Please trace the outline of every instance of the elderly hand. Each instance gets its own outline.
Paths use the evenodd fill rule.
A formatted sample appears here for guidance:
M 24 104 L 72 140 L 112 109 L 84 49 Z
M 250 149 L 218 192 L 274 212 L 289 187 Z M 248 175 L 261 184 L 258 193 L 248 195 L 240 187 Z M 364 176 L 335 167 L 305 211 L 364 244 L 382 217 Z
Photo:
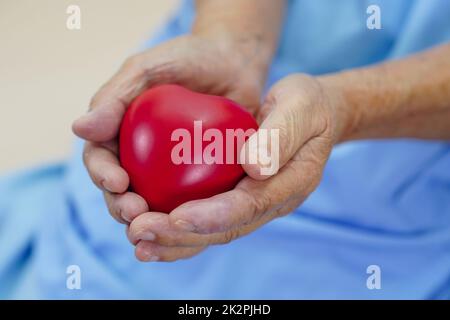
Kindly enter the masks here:
M 264 52 L 249 38 L 238 41 L 218 40 L 190 35 L 177 38 L 128 59 L 116 75 L 100 89 L 91 101 L 90 112 L 73 123 L 73 131 L 80 137 L 87 140 L 83 156 L 86 167 L 94 183 L 103 191 L 110 212 L 115 219 L 122 223 L 130 223 L 136 216 L 149 210 L 146 201 L 136 193 L 128 192 L 129 178 L 124 169 L 120 166 L 117 154 L 118 150 L 117 136 L 122 118 L 129 103 L 146 88 L 162 83 L 176 83 L 200 92 L 226 96 L 240 103 L 253 112 L 259 107 L 261 91 L 264 83 L 268 63 L 261 56 Z
M 134 218 L 127 231 L 129 240 L 136 245 L 136 257 L 143 261 L 172 261 L 195 255 L 209 245 L 227 243 L 254 230 L 273 219 L 287 214 L 303 202 L 316 187 L 321 179 L 322 171 L 333 146 L 340 138 L 348 121 L 342 98 L 339 92 L 318 79 L 303 75 L 292 75 L 280 81 L 270 90 L 258 115 L 261 124 L 260 129 L 279 129 L 279 171 L 270 177 L 262 175 L 258 164 L 244 164 L 243 166 L 248 175 L 232 190 L 207 199 L 193 201 L 183 204 L 170 213 L 146 212 Z M 260 145 L 249 152 L 264 152 L 265 145 Z

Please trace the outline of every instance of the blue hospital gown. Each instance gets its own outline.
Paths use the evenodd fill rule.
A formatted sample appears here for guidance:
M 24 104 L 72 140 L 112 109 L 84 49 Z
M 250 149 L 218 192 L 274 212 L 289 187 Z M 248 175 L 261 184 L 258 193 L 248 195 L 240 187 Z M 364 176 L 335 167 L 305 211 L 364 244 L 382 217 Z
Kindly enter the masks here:
M 272 222 L 248 236 L 223 246 L 214 246 L 192 259 L 169 263 L 140 263 L 134 257 L 133 248 L 126 239 L 123 226 L 116 223 L 108 214 L 101 193 L 90 181 L 81 160 L 82 142 L 77 140 L 73 155 L 66 161 L 9 175 L 0 179 L 0 298 L 62 298 L 73 299 L 96 298 L 143 298 L 154 299 L 177 298 L 363 298 L 373 299 L 410 298 L 450 298 L 450 144 L 446 142 L 398 139 L 346 143 L 335 147 L 318 188 L 302 206 L 286 217 Z M 378 0 L 368 1 L 300 0 L 290 1 L 279 48 L 270 71 L 268 85 L 293 72 L 320 74 L 361 66 L 404 56 L 450 40 L 450 0 Z M 194 13 L 191 1 L 184 1 L 175 15 L 146 47 L 189 31 Z M 370 30 L 366 27 L 367 7 L 376 3 L 381 9 L 382 30 Z M 69 290 L 66 286 L 66 268 L 75 264 L 81 269 L 81 290 Z M 369 265 L 379 266 L 381 273 L 381 289 L 369 290 L 365 282 L 369 276 L 366 271 Z

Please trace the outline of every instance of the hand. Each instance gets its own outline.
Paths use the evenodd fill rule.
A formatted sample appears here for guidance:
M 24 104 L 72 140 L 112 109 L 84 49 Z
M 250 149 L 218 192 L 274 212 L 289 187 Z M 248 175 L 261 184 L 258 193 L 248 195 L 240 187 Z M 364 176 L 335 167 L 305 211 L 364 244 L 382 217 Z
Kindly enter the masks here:
M 293 75 L 282 80 L 271 89 L 258 115 L 261 124 L 260 129 L 279 129 L 280 141 L 279 160 L 280 170 L 271 177 L 260 175 L 260 166 L 256 164 L 247 164 L 243 166 L 248 175 L 232 190 L 207 199 L 193 201 L 183 204 L 168 215 L 164 213 L 152 212 L 143 213 L 134 219 L 127 230 L 129 239 L 136 247 L 136 257 L 143 261 L 171 261 L 189 257 L 198 253 L 208 246 L 214 244 L 224 244 L 253 231 L 269 221 L 289 213 L 303 202 L 319 183 L 323 169 L 333 146 L 341 137 L 348 121 L 342 98 L 339 92 L 320 80 L 303 75 Z M 257 147 L 252 152 L 259 152 Z
M 220 41 L 196 36 L 190 35 L 177 38 L 128 59 L 117 73 L 94 96 L 90 105 L 90 112 L 73 123 L 73 132 L 86 141 L 83 157 L 86 167 L 94 183 L 103 191 L 109 211 L 115 219 L 122 223 L 129 223 L 138 215 L 149 210 L 146 201 L 137 194 L 127 191 L 129 184 L 129 177 L 119 163 L 118 156 L 118 133 L 121 121 L 128 105 L 139 93 L 151 86 L 166 83 L 176 83 L 200 92 L 226 96 L 240 103 L 253 112 L 259 107 L 261 91 L 265 80 L 267 65 L 260 56 L 261 50 L 249 39 L 233 42 L 229 40 Z

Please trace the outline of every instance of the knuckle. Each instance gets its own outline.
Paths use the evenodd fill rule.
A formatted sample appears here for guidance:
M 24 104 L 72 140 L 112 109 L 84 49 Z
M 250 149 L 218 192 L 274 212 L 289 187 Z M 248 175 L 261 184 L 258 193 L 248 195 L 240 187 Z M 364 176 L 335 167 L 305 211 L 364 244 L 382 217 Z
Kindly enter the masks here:
M 107 198 L 106 200 L 108 207 L 108 208 L 110 212 L 113 216 L 120 217 L 122 213 L 122 209 L 120 205 L 121 204 L 115 203 L 113 199 Z
M 143 219 L 136 218 L 130 223 L 129 227 L 129 231 L 130 235 L 138 235 L 142 234 L 143 231 L 145 231 L 145 225 L 141 220 Z
M 270 206 L 270 200 L 269 196 L 264 193 L 259 193 L 261 194 L 251 196 L 252 205 L 253 209 L 253 214 L 252 218 L 254 219 L 258 217 L 269 210 Z
M 296 207 L 297 209 L 298 203 L 294 204 L 296 205 L 292 204 L 288 204 L 284 206 L 282 206 L 275 211 L 275 217 L 282 217 L 286 216 L 292 212 Z
M 104 192 L 104 198 L 107 205 L 108 211 L 113 218 L 120 223 L 124 224 L 126 223 L 124 219 L 122 217 L 123 210 L 119 203 L 115 202 L 113 198 L 106 192 Z
M 87 142 L 84 147 L 84 149 L 82 155 L 83 162 L 86 167 L 88 167 L 89 161 L 91 154 L 92 149 L 89 142 Z
M 132 244 L 135 245 L 140 241 L 143 241 L 142 237 L 143 237 L 145 230 L 144 228 L 134 228 L 131 226 L 130 225 L 129 232 L 129 239 Z
M 177 233 L 176 232 L 166 235 L 163 234 L 157 235 L 155 241 L 156 241 L 160 244 L 167 247 L 173 247 L 178 246 L 183 244 L 183 240 L 181 236 Z
M 103 95 L 103 91 L 106 87 L 108 83 L 104 83 L 96 93 L 91 98 L 89 104 L 89 111 L 93 110 L 97 105 L 99 105 Z
M 112 210 L 111 211 L 111 215 L 113 215 L 116 219 L 117 220 L 121 223 L 125 223 L 125 222 L 122 217 L 122 213 L 123 211 L 121 207 L 119 206 L 115 207 L 114 206 Z
M 144 69 L 144 76 L 149 85 L 154 85 L 162 83 L 168 83 L 174 81 L 177 77 L 181 77 L 180 72 L 181 70 L 175 62 L 171 61 L 161 61 L 158 63 L 153 64 L 147 68 Z
M 223 244 L 227 244 L 236 239 L 240 236 L 239 230 L 237 229 L 232 229 L 224 232 L 222 240 L 220 243 Z
M 135 54 L 137 55 L 133 55 L 127 58 L 123 64 L 123 68 L 126 69 L 138 69 L 142 67 L 143 59 L 142 54 Z
M 243 188 L 240 189 L 242 198 L 242 203 L 247 203 L 249 207 L 248 219 L 243 224 L 249 224 L 270 209 L 271 200 L 269 196 L 263 192 L 261 192 L 254 194 Z

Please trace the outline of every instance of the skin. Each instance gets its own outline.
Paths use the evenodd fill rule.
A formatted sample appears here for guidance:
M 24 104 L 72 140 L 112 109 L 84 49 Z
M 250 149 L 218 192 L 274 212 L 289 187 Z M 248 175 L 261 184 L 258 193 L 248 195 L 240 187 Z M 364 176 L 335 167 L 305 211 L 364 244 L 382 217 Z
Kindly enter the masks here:
M 286 215 L 301 204 L 319 184 L 324 166 L 334 145 L 341 142 L 362 139 L 410 137 L 424 139 L 450 139 L 450 45 L 446 44 L 401 60 L 319 77 L 297 74 L 290 75 L 274 85 L 260 104 L 260 98 L 268 67 L 275 50 L 283 13 L 284 2 L 268 0 L 210 0 L 197 2 L 197 16 L 192 35 L 177 38 L 129 59 L 112 79 L 102 87 L 92 100 L 89 113 L 73 123 L 73 132 L 87 140 L 83 159 L 94 183 L 103 190 L 108 208 L 115 219 L 127 225 L 127 235 L 131 243 L 136 246 L 136 257 L 142 261 L 173 261 L 194 256 L 210 245 L 227 243 L 251 232 L 273 219 Z M 206 199 L 185 203 L 170 213 L 150 212 L 145 200 L 135 193 L 127 191 L 129 184 L 128 174 L 120 167 L 117 157 L 117 136 L 121 120 L 129 102 L 147 87 L 162 83 L 177 83 L 201 92 L 223 95 L 235 100 L 254 112 L 262 128 L 276 128 L 280 130 L 280 170 L 272 176 L 261 176 L 258 164 L 242 165 L 248 175 L 231 191 Z M 262 152 L 258 147 L 253 152 Z

